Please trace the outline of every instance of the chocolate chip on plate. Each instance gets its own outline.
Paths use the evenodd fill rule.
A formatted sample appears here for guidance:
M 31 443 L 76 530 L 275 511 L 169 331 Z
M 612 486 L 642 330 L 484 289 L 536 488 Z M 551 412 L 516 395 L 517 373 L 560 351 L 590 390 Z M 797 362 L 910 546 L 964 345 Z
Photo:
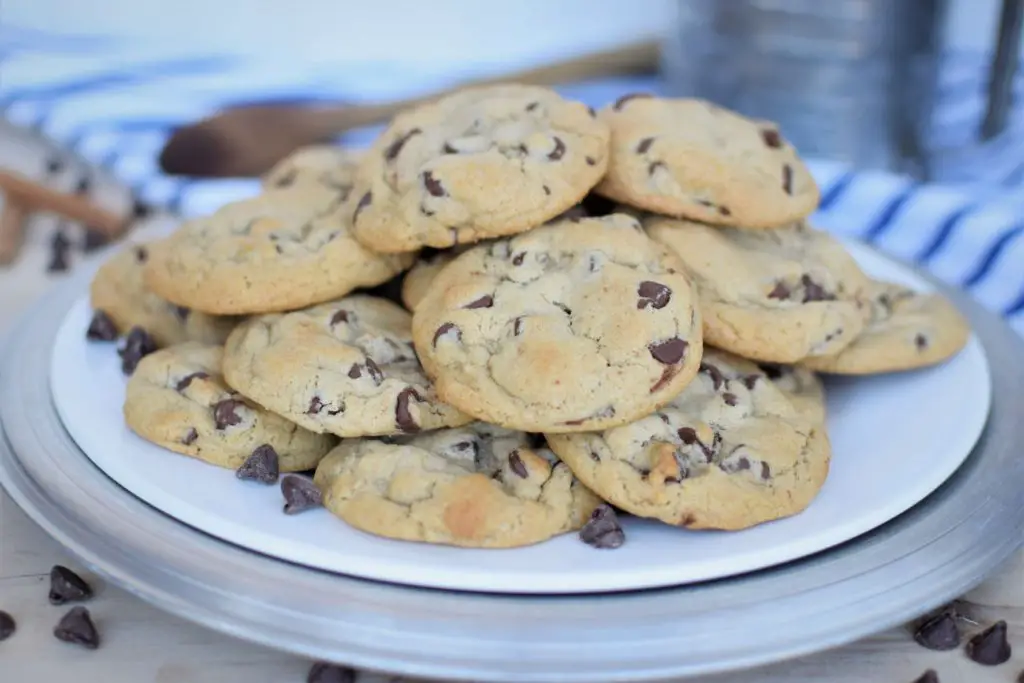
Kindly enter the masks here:
M 338 665 L 331 664 L 324 662 L 317 662 L 312 665 L 307 676 L 307 683 L 354 683 L 356 675 L 354 670 L 350 668 Z
M 285 501 L 283 512 L 289 515 L 297 514 L 322 505 L 322 494 L 310 477 L 298 474 L 290 473 L 281 477 L 280 484 L 281 491 Z
M 965 649 L 968 658 L 977 663 L 988 666 L 994 666 L 1002 664 L 1011 659 L 1012 649 L 1007 638 L 1007 623 L 1001 619 L 991 627 L 972 637 L 968 642 Z
M 275 449 L 270 444 L 263 444 L 255 449 L 251 454 L 236 471 L 237 478 L 244 480 L 251 480 L 266 484 L 272 484 L 278 481 L 279 475 L 279 457 Z
M 618 520 L 614 509 L 607 505 L 600 505 L 592 513 L 590 518 L 580 530 L 579 537 L 585 543 L 599 549 L 614 549 L 620 547 L 625 542 L 625 535 Z
M 99 647 L 100 639 L 89 612 L 85 607 L 78 606 L 73 608 L 62 617 L 54 629 L 53 634 L 58 640 L 79 645 L 93 651 Z
M 93 596 L 93 592 L 88 583 L 72 570 L 60 565 L 54 565 L 50 573 L 50 588 L 48 596 L 50 604 L 57 605 L 62 605 L 69 602 L 75 602 L 87 600 Z
M 9 638 L 16 631 L 16 624 L 12 616 L 7 612 L 0 610 L 0 641 L 3 641 Z
M 157 347 L 155 342 L 146 330 L 137 326 L 129 331 L 123 346 L 118 352 L 122 360 L 122 370 L 124 374 L 131 375 L 143 357 L 156 351 Z
M 930 650 L 943 651 L 955 649 L 960 645 L 961 639 L 959 629 L 954 615 L 947 610 L 937 615 L 924 619 L 916 628 L 913 635 L 915 641 L 922 646 Z
M 118 333 L 114 322 L 108 314 L 101 310 L 96 310 L 92 318 L 86 334 L 87 339 L 91 341 L 102 341 L 106 342 L 115 341 L 118 337 Z
M 913 683 L 940 683 L 938 675 L 936 671 L 932 669 L 928 669 L 921 676 L 916 679 Z

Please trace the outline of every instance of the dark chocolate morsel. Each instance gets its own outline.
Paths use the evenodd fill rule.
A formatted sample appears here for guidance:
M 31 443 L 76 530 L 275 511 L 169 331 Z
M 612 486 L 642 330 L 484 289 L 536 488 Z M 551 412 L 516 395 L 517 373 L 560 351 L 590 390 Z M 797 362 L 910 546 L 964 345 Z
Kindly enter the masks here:
M 126 375 L 131 375 L 135 370 L 139 362 L 146 356 L 157 350 L 157 345 L 147 331 L 137 325 L 130 330 L 121 349 L 117 351 L 122 361 L 122 372 Z
M 656 161 L 648 164 L 648 175 L 652 175 L 660 168 L 664 168 L 665 164 L 660 161 Z
M 805 303 L 809 302 L 834 300 L 836 297 L 815 281 L 809 275 L 803 274 L 800 281 L 805 290 L 803 301 Z
M 699 367 L 699 372 L 707 374 L 711 378 L 713 385 L 713 390 L 717 391 L 723 386 L 726 380 L 720 369 L 716 366 L 710 363 L 702 362 Z
M 585 161 L 588 165 L 592 166 L 596 165 L 597 161 L 593 157 L 589 156 L 585 156 Z
M 787 300 L 791 295 L 791 289 L 784 283 L 779 280 L 768 295 L 768 298 L 772 299 Z
M 263 444 L 255 449 L 251 454 L 236 471 L 237 478 L 244 480 L 251 480 L 266 484 L 272 484 L 277 482 L 279 477 L 279 456 L 275 449 L 269 444 Z
M 442 197 L 446 195 L 446 191 L 440 181 L 434 177 L 431 171 L 424 171 L 422 174 L 422 180 L 427 191 L 431 196 L 438 197 Z
M 678 338 L 673 338 L 661 342 L 653 343 L 648 346 L 649 352 L 654 359 L 663 364 L 670 365 L 681 362 L 685 357 L 687 349 L 689 345 L 686 341 Z
M 778 131 L 773 129 L 762 129 L 761 133 L 764 143 L 770 148 L 780 148 L 782 145 L 781 137 Z
M 198 438 L 198 434 L 196 429 L 190 428 L 182 439 L 182 443 L 185 445 L 190 445 L 195 442 Z
M 928 344 L 928 340 L 924 335 L 919 333 L 915 337 L 915 346 L 918 351 L 921 351 L 927 348 Z
M 213 410 L 215 423 L 217 429 L 222 430 L 230 426 L 236 426 L 242 422 L 241 418 L 236 411 L 238 407 L 244 407 L 244 402 L 237 399 L 226 399 L 219 402 L 213 406 Z
M 1012 649 L 1007 638 L 1007 625 L 1005 621 L 1000 620 L 987 629 L 972 637 L 967 643 L 965 650 L 968 658 L 977 663 L 988 666 L 996 666 L 1004 663 L 1009 660 L 1012 654 Z
M 489 308 L 493 306 L 493 297 L 490 295 L 484 295 L 466 305 L 462 308 L 469 309 Z
M 784 164 L 782 170 L 782 188 L 788 195 L 792 195 L 792 188 L 793 174 L 792 167 L 788 164 Z
M 525 109 L 527 111 L 533 111 L 539 107 L 539 102 L 534 101 L 528 104 Z
M 520 456 L 519 455 L 517 450 L 513 450 L 508 456 L 508 460 L 510 468 L 517 476 L 524 479 L 528 478 L 528 471 Z
M 342 322 L 347 323 L 349 322 L 349 315 L 348 311 L 344 310 L 339 310 L 335 313 L 334 313 L 330 321 L 330 325 L 333 327 L 335 325 Z
M 737 397 L 734 393 L 728 392 L 724 392 L 722 395 L 723 400 L 727 405 L 731 406 L 735 406 L 737 403 Z
M 750 374 L 739 379 L 745 387 L 749 390 L 753 390 L 760 376 L 756 374 Z
M 604 504 L 597 507 L 592 513 L 589 520 L 584 524 L 579 533 L 579 538 L 585 543 L 599 549 L 615 549 L 623 545 L 625 538 L 625 534 L 618 520 L 614 509 Z
M 446 322 L 439 326 L 435 332 L 432 342 L 435 348 L 439 339 L 440 338 L 453 330 L 455 331 L 456 339 L 461 339 L 461 331 L 454 323 Z
M 410 411 L 409 406 L 411 400 L 421 401 L 424 399 L 411 387 L 407 387 L 398 394 L 396 401 L 395 416 L 397 427 L 404 432 L 411 433 L 420 431 L 420 427 Z
M 613 109 L 619 111 L 631 100 L 639 98 L 649 98 L 653 96 L 648 93 L 631 93 L 621 97 L 614 102 Z
M 375 385 L 379 386 L 382 382 L 384 378 L 383 372 L 373 359 L 367 356 L 365 364 L 367 372 Z
M 554 143 L 554 148 L 548 155 L 547 159 L 554 161 L 560 160 L 564 155 L 566 148 L 565 144 L 558 136 L 553 137 Z
M 101 341 L 108 342 L 115 341 L 118 337 L 118 333 L 115 324 L 110 316 L 102 310 L 95 310 L 86 334 L 87 339 L 91 341 Z
M 92 597 L 93 592 L 90 586 L 77 574 L 71 570 L 61 565 L 54 565 L 50 573 L 50 587 L 48 597 L 50 604 L 57 605 L 62 605 L 69 602 L 77 602 L 87 600 Z
M 100 639 L 89 612 L 85 607 L 79 606 L 73 608 L 63 616 L 55 627 L 53 633 L 58 640 L 82 646 L 93 651 L 99 647 Z
M 280 488 L 285 501 L 283 512 L 289 515 L 297 514 L 322 505 L 322 493 L 315 485 L 312 478 L 301 474 L 289 473 L 282 476 L 280 480 Z
M 353 683 L 356 679 L 356 674 L 353 669 L 346 667 L 323 662 L 317 662 L 312 665 L 307 675 L 307 683 Z
M 372 201 L 372 192 L 367 191 L 360 199 L 353 213 L 352 220 L 354 224 L 357 221 L 358 217 L 362 210 L 371 205 Z
M 649 307 L 655 309 L 661 309 L 669 303 L 671 296 L 672 290 L 663 284 L 651 281 L 644 281 L 639 284 L 637 292 L 639 298 L 637 305 L 637 309 L 644 309 Z
M 12 616 L 7 612 L 0 610 L 0 642 L 1 642 L 9 638 L 16 631 L 16 624 Z
M 175 388 L 179 392 L 183 392 L 195 379 L 208 379 L 209 377 L 208 373 L 201 371 L 190 374 L 178 381 Z
M 961 640 L 959 629 L 954 615 L 946 611 L 942 613 L 924 620 L 918 625 L 914 632 L 913 637 L 918 644 L 930 650 L 943 651 L 951 650 L 959 647 Z
M 414 128 L 395 139 L 386 149 L 384 153 L 385 160 L 390 162 L 397 158 L 402 148 L 410 138 L 422 132 L 420 128 Z
M 654 140 L 654 137 L 648 137 L 641 140 L 637 145 L 636 150 L 635 150 L 637 154 L 642 154 L 646 153 L 649 149 Z

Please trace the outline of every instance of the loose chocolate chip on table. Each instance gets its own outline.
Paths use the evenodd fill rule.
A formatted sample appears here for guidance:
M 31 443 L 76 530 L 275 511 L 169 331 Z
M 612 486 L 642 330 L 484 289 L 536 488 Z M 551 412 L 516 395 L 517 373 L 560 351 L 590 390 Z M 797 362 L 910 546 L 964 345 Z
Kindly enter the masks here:
M 441 182 L 434 177 L 431 171 L 424 171 L 422 174 L 422 179 L 427 192 L 434 197 L 442 197 L 446 195 L 446 192 Z
M 937 673 L 935 670 L 929 669 L 923 673 L 920 677 L 916 679 L 913 683 L 940 683 L 940 681 Z
M 945 651 L 954 649 L 960 646 L 961 636 L 954 615 L 946 611 L 922 621 L 915 630 L 913 636 L 916 643 L 930 650 Z
M 176 391 L 183 392 L 195 379 L 208 379 L 209 377 L 208 373 L 200 371 L 201 372 L 192 373 L 181 379 L 176 385 Z
M 124 374 L 131 375 L 144 357 L 156 351 L 157 347 L 155 342 L 149 334 L 143 328 L 136 326 L 129 331 L 123 346 L 119 349 L 118 353 L 122 361 L 122 370 Z
M 592 513 L 589 519 L 580 530 L 579 537 L 585 543 L 599 549 L 614 549 L 622 546 L 625 540 L 625 534 L 618 520 L 614 509 L 607 505 L 600 505 Z
M 313 664 L 308 673 L 307 678 L 307 683 L 354 683 L 356 676 L 355 671 L 347 667 L 322 662 L 318 662 Z
M 649 98 L 653 96 L 648 93 L 630 93 L 619 98 L 613 105 L 613 109 L 617 110 L 621 110 L 630 100 L 640 98 Z
M 93 594 L 91 587 L 77 574 L 71 570 L 61 565 L 56 565 L 51 568 L 50 579 L 50 587 L 48 597 L 50 604 L 57 605 L 87 600 L 91 598 Z
M 279 456 L 275 449 L 268 444 L 263 444 L 255 449 L 251 454 L 236 471 L 237 478 L 244 480 L 251 480 L 266 484 L 272 484 L 277 482 L 279 477 Z
M 397 395 L 395 412 L 396 420 L 396 425 L 404 432 L 410 433 L 419 431 L 420 427 L 409 410 L 409 404 L 411 400 L 422 401 L 422 397 L 412 387 L 406 387 Z
M 771 148 L 778 148 L 782 147 L 781 138 L 778 131 L 773 129 L 763 129 L 761 133 L 764 143 Z
M 510 469 L 518 476 L 524 479 L 528 478 L 528 471 L 520 456 L 519 455 L 517 450 L 513 450 L 509 455 L 508 458 Z
M 554 149 L 548 155 L 548 159 L 554 161 L 560 160 L 564 155 L 566 148 L 564 142 L 557 136 L 553 138 L 554 142 Z
M 79 606 L 72 609 L 62 617 L 54 629 L 53 634 L 58 640 L 79 645 L 91 650 L 97 649 L 100 644 L 99 636 L 88 610 L 84 607 Z
M 665 341 L 654 343 L 648 346 L 649 351 L 652 357 L 659 362 L 668 365 L 676 364 L 684 359 L 688 345 L 687 341 L 677 338 L 673 338 Z
M 241 418 L 236 411 L 238 407 L 244 407 L 245 403 L 237 399 L 226 399 L 219 402 L 213 406 L 214 418 L 217 430 L 222 430 L 229 426 L 235 426 L 241 423 Z
M 86 334 L 87 339 L 93 341 L 102 341 L 106 342 L 115 341 L 118 337 L 117 329 L 113 321 L 108 314 L 101 310 L 94 311 L 94 313 Z
M 650 307 L 656 309 L 660 309 L 669 303 L 671 296 L 671 289 L 663 284 L 651 281 L 644 281 L 639 284 L 637 292 L 639 299 L 637 305 L 637 309 L 644 309 Z
M 0 610 L 0 641 L 3 641 L 9 638 L 16 630 L 16 624 L 12 616 L 7 612 Z
M 313 482 L 312 478 L 298 474 L 290 473 L 282 476 L 280 482 L 280 488 L 285 501 L 283 512 L 289 515 L 297 514 L 322 505 L 322 493 Z
M 792 195 L 792 187 L 793 173 L 791 165 L 785 164 L 782 169 L 782 188 L 787 194 Z
M 50 260 L 47 267 L 47 272 L 63 272 L 69 269 L 69 265 L 68 256 L 69 256 L 71 244 L 63 230 L 57 230 L 51 240 L 50 247 L 51 249 Z
M 991 627 L 972 637 L 968 642 L 965 649 L 968 658 L 977 663 L 988 666 L 994 666 L 1002 664 L 1011 659 L 1012 649 L 1007 638 L 1007 625 L 1005 621 L 1000 620 Z

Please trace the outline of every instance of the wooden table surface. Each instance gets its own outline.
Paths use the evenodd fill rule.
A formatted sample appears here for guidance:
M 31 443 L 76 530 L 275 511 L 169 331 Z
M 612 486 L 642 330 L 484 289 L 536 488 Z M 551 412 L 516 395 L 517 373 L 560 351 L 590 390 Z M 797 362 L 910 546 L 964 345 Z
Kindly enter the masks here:
M 0 609 L 11 613 L 17 622 L 17 633 L 0 644 L 0 683 L 30 683 L 67 680 L 82 683 L 284 683 L 304 681 L 310 662 L 221 635 L 166 614 L 94 576 L 86 575 L 98 593 L 88 605 L 103 640 L 99 650 L 89 651 L 54 640 L 52 629 L 66 608 L 49 606 L 47 599 L 49 569 L 59 562 L 79 571 L 81 567 L 37 527 L 0 490 Z M 983 667 L 968 660 L 961 650 L 943 653 L 928 651 L 914 643 L 907 629 L 893 629 L 842 648 L 746 672 L 691 680 L 707 683 L 912 683 L 928 668 L 937 670 L 941 683 L 1016 683 L 1024 667 L 1024 553 L 1018 553 L 1003 569 L 964 598 L 963 610 L 982 625 L 1004 618 L 1009 624 L 1014 655 L 1010 662 L 997 667 Z M 55 226 L 52 220 L 40 219 L 33 223 L 25 253 L 13 268 L 0 269 L 0 335 L 4 334 L 18 314 L 62 274 L 46 274 L 49 238 Z M 14 154 L 0 137 L 0 166 Z M 388 680 L 387 676 L 360 674 L 359 683 Z M 73 266 L 82 267 L 88 259 L 75 255 Z M 158 219 L 147 230 L 160 230 Z M 102 252 L 90 258 L 104 258 Z

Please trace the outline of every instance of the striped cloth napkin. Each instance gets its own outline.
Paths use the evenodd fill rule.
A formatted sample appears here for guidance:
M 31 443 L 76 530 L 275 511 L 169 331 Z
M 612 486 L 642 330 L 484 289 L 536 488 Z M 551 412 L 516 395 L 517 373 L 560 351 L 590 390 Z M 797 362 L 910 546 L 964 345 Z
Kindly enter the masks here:
M 377 99 L 427 92 L 451 84 L 452 74 L 418 73 L 413 65 L 367 64 L 355 70 L 350 65 L 272 63 L 235 55 L 187 55 L 163 53 L 117 39 L 55 35 L 0 26 L 0 112 L 11 123 L 47 136 L 69 153 L 115 177 L 142 199 L 186 216 L 205 214 L 226 202 L 254 194 L 259 188 L 255 180 L 193 181 L 162 176 L 155 159 L 171 129 L 224 107 L 262 101 L 304 102 Z M 953 157 L 943 175 L 952 181 L 930 185 L 885 172 L 856 172 L 838 163 L 811 159 L 811 168 L 822 188 L 823 201 L 813 223 L 838 235 L 863 239 L 895 257 L 924 266 L 942 280 L 966 289 L 986 307 L 1003 315 L 1020 333 L 1024 331 L 1024 109 L 1014 110 L 1007 133 L 996 142 Z M 987 58 L 984 54 L 956 53 L 945 57 L 933 143 L 951 148 L 967 146 L 974 137 L 983 109 Z M 617 79 L 562 87 L 563 94 L 599 108 L 622 93 L 640 90 L 659 92 L 661 84 L 655 79 Z M 378 130 L 357 131 L 338 142 L 356 146 L 366 144 Z

